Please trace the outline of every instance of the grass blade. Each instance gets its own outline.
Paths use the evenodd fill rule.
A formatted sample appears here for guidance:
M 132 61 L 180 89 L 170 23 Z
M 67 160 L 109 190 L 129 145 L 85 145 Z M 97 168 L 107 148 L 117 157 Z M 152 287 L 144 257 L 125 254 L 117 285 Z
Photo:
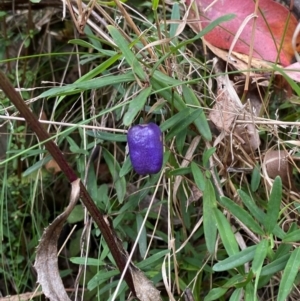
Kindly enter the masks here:
M 131 82 L 135 80 L 134 74 L 130 72 L 125 74 L 121 74 L 116 76 L 108 75 L 110 76 L 104 76 L 100 78 L 96 78 L 81 82 L 74 83 L 66 86 L 52 88 L 42 93 L 38 98 L 44 98 L 57 96 L 62 95 L 69 95 L 78 93 L 85 90 L 96 89 L 107 86 L 115 85 L 126 82 Z
M 234 235 L 232 231 L 231 227 L 228 221 L 220 210 L 216 209 L 214 211 L 214 215 L 217 223 L 217 227 L 223 244 L 226 250 L 228 255 L 231 256 L 238 253 L 239 252 L 239 248 Z
M 111 174 L 112 175 L 114 184 L 119 202 L 122 203 L 124 199 L 126 192 L 126 181 L 124 177 L 120 177 L 119 174 L 120 170 L 120 166 L 118 162 L 116 161 L 114 157 L 109 151 L 104 148 L 103 149 L 103 156 L 107 164 Z
M 237 218 L 243 223 L 250 229 L 254 232 L 260 235 L 264 235 L 264 233 L 260 226 L 257 223 L 252 217 L 250 214 L 227 197 L 221 197 L 220 199 L 220 203 L 228 209 L 232 215 L 233 215 Z
M 178 126 L 172 128 L 168 134 L 166 136 L 165 140 L 167 141 L 175 136 L 186 128 L 199 117 L 200 111 L 202 111 L 202 109 L 198 109 L 194 110 L 195 109 L 189 109 L 189 115 L 184 119 L 180 120 L 180 122 L 178 125 Z
M 256 245 L 247 248 L 236 254 L 227 258 L 224 260 L 219 262 L 213 266 L 213 270 L 218 272 L 222 271 L 226 271 L 240 266 L 248 262 L 254 258 L 257 246 Z
M 202 109 L 199 112 L 199 117 L 194 123 L 200 133 L 206 140 L 211 141 L 212 137 L 212 135 L 205 115 Z M 185 85 L 182 86 L 183 92 L 183 97 L 186 103 L 186 104 L 198 107 L 200 106 L 200 103 L 193 90 L 188 87 Z
M 258 207 L 253 199 L 246 193 L 242 190 L 238 190 L 238 193 L 245 206 L 246 206 L 251 214 L 263 225 L 266 217 L 266 214 Z M 281 239 L 283 239 L 285 235 L 284 231 L 277 225 L 275 225 L 275 227 L 273 231 L 273 234 Z
M 282 278 L 280 282 L 279 290 L 278 294 L 277 301 L 285 301 L 288 296 L 293 286 L 294 281 L 298 273 L 298 269 L 300 268 L 300 248 L 296 248 L 292 253 L 290 257 L 284 270 Z
M 139 95 L 130 101 L 129 107 L 127 111 L 124 116 L 123 120 L 123 124 L 126 126 L 132 125 L 131 124 L 132 122 L 136 116 L 143 108 L 147 100 L 147 99 L 151 92 L 152 88 L 151 85 L 149 88 L 143 89 Z
M 214 208 L 216 208 L 216 200 L 214 188 L 210 180 L 207 180 L 203 194 L 203 215 L 204 233 L 207 249 L 210 254 L 213 254 L 215 251 L 216 238 L 217 230 L 216 223 L 213 212 Z
M 257 246 L 257 247 L 253 261 L 252 266 L 252 270 L 255 275 L 254 293 L 256 294 L 258 286 L 259 279 L 263 264 L 265 259 L 267 255 L 269 245 L 269 241 L 265 239 L 263 239 Z
M 138 60 L 136 56 L 130 49 L 129 44 L 125 39 L 118 29 L 108 24 L 107 28 L 112 37 L 119 48 L 123 54 L 128 64 L 132 67 L 133 71 L 141 80 L 145 81 L 147 80 L 147 76 L 144 72 L 143 68 Z
M 201 170 L 195 162 L 192 162 L 191 165 L 191 169 L 194 179 L 195 182 L 198 188 L 202 191 L 204 191 L 205 187 L 205 178 Z
M 271 234 L 273 230 L 274 229 L 278 218 L 282 196 L 282 188 L 281 177 L 277 176 L 274 181 L 269 200 L 267 212 L 264 225 L 267 232 L 267 233 Z

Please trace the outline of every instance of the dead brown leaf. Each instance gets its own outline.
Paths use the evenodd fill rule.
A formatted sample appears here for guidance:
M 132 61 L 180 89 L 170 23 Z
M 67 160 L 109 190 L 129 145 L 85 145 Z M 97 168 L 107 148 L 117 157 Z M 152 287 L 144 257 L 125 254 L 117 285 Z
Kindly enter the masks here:
M 217 93 L 215 103 L 212 109 L 209 114 L 210 119 L 220 131 L 230 132 L 231 128 L 234 121 L 241 112 L 242 105 L 238 96 L 235 90 L 231 81 L 230 82 L 227 75 L 218 75 L 216 78 L 218 88 L 217 89 Z
M 144 273 L 135 266 L 132 263 L 131 268 L 130 268 L 134 284 L 137 297 L 142 301 L 161 301 L 160 293 L 153 284 L 147 277 L 145 277 Z
M 34 266 L 37 272 L 38 276 L 37 282 L 41 284 L 43 292 L 47 298 L 48 298 L 52 301 L 65 301 L 70 300 L 66 292 L 59 274 L 57 258 L 57 243 L 60 233 L 65 222 L 67 218 L 73 209 L 80 195 L 80 179 L 76 179 L 72 184 L 72 188 L 70 198 L 70 202 L 68 206 L 63 213 L 58 216 L 45 230 L 39 243 L 37 250 L 36 258 Z
M 265 155 L 263 165 L 264 163 L 263 170 L 267 171 L 266 172 L 268 177 L 274 180 L 276 176 L 280 176 L 282 180 L 282 182 L 286 187 L 290 189 L 294 189 L 294 185 L 292 179 L 292 164 L 290 160 L 290 155 L 287 151 L 283 150 L 268 150 Z

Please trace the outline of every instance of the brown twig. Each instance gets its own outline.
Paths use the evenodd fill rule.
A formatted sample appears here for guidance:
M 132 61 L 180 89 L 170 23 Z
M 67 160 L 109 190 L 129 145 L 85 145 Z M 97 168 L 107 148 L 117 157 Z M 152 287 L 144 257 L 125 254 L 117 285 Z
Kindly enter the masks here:
M 46 148 L 56 162 L 60 167 L 62 171 L 71 183 L 78 178 L 74 170 L 70 167 L 61 151 L 51 139 L 50 135 L 46 131 L 40 123 L 37 118 L 30 110 L 21 97 L 16 91 L 5 75 L 0 70 L 0 87 L 27 122 L 28 126 L 34 131 L 40 142 L 44 142 Z M 116 239 L 113 234 L 113 231 L 105 220 L 103 215 L 97 208 L 82 182 L 80 181 L 81 200 L 98 226 L 107 244 L 120 271 L 123 272 L 126 264 L 126 257 L 122 254 L 124 254 L 116 242 Z M 128 270 L 127 270 L 124 278 L 128 286 L 134 295 L 136 297 L 132 276 Z

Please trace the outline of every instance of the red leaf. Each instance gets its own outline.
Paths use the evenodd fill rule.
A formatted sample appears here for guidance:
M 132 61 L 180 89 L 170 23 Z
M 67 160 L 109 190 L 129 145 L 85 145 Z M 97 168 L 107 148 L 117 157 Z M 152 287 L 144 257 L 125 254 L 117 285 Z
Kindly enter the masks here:
M 292 37 L 297 25 L 297 18 L 292 14 L 290 14 L 287 8 L 273 0 L 259 0 L 259 11 L 256 23 L 256 28 L 253 48 L 254 50 L 253 57 L 268 61 L 275 62 L 277 58 L 279 49 L 283 38 L 283 43 L 278 62 L 285 66 L 289 65 L 294 57 L 294 53 L 292 45 Z M 214 0 L 196 0 L 201 15 L 200 18 L 202 28 L 204 28 L 212 21 L 227 14 L 232 13 L 236 15 L 235 19 L 223 23 L 214 29 L 205 36 L 206 40 L 215 46 L 224 49 L 229 49 L 237 32 L 246 18 L 255 12 L 255 2 L 252 0 L 220 0 L 213 4 Z M 237 41 L 233 50 L 240 53 L 249 54 L 251 40 L 253 21 L 253 17 L 244 27 L 238 41 Z M 300 38 L 298 35 L 297 43 L 298 51 L 300 50 Z M 196 14 L 192 11 L 189 17 L 194 19 Z M 186 0 L 188 6 L 192 0 Z M 197 31 L 201 29 L 199 21 Z M 286 31 L 285 30 L 286 24 L 288 24 Z

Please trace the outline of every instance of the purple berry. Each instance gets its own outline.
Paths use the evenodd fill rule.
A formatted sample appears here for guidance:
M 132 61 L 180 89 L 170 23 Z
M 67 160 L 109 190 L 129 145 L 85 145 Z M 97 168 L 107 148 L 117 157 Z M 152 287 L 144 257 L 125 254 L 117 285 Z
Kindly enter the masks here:
M 136 125 L 130 128 L 128 132 L 127 137 L 129 152 L 130 157 L 133 168 L 138 174 L 143 175 L 150 174 L 154 174 L 159 172 L 162 166 L 163 160 L 163 151 L 162 134 L 160 129 L 157 125 L 153 123 L 146 124 Z

